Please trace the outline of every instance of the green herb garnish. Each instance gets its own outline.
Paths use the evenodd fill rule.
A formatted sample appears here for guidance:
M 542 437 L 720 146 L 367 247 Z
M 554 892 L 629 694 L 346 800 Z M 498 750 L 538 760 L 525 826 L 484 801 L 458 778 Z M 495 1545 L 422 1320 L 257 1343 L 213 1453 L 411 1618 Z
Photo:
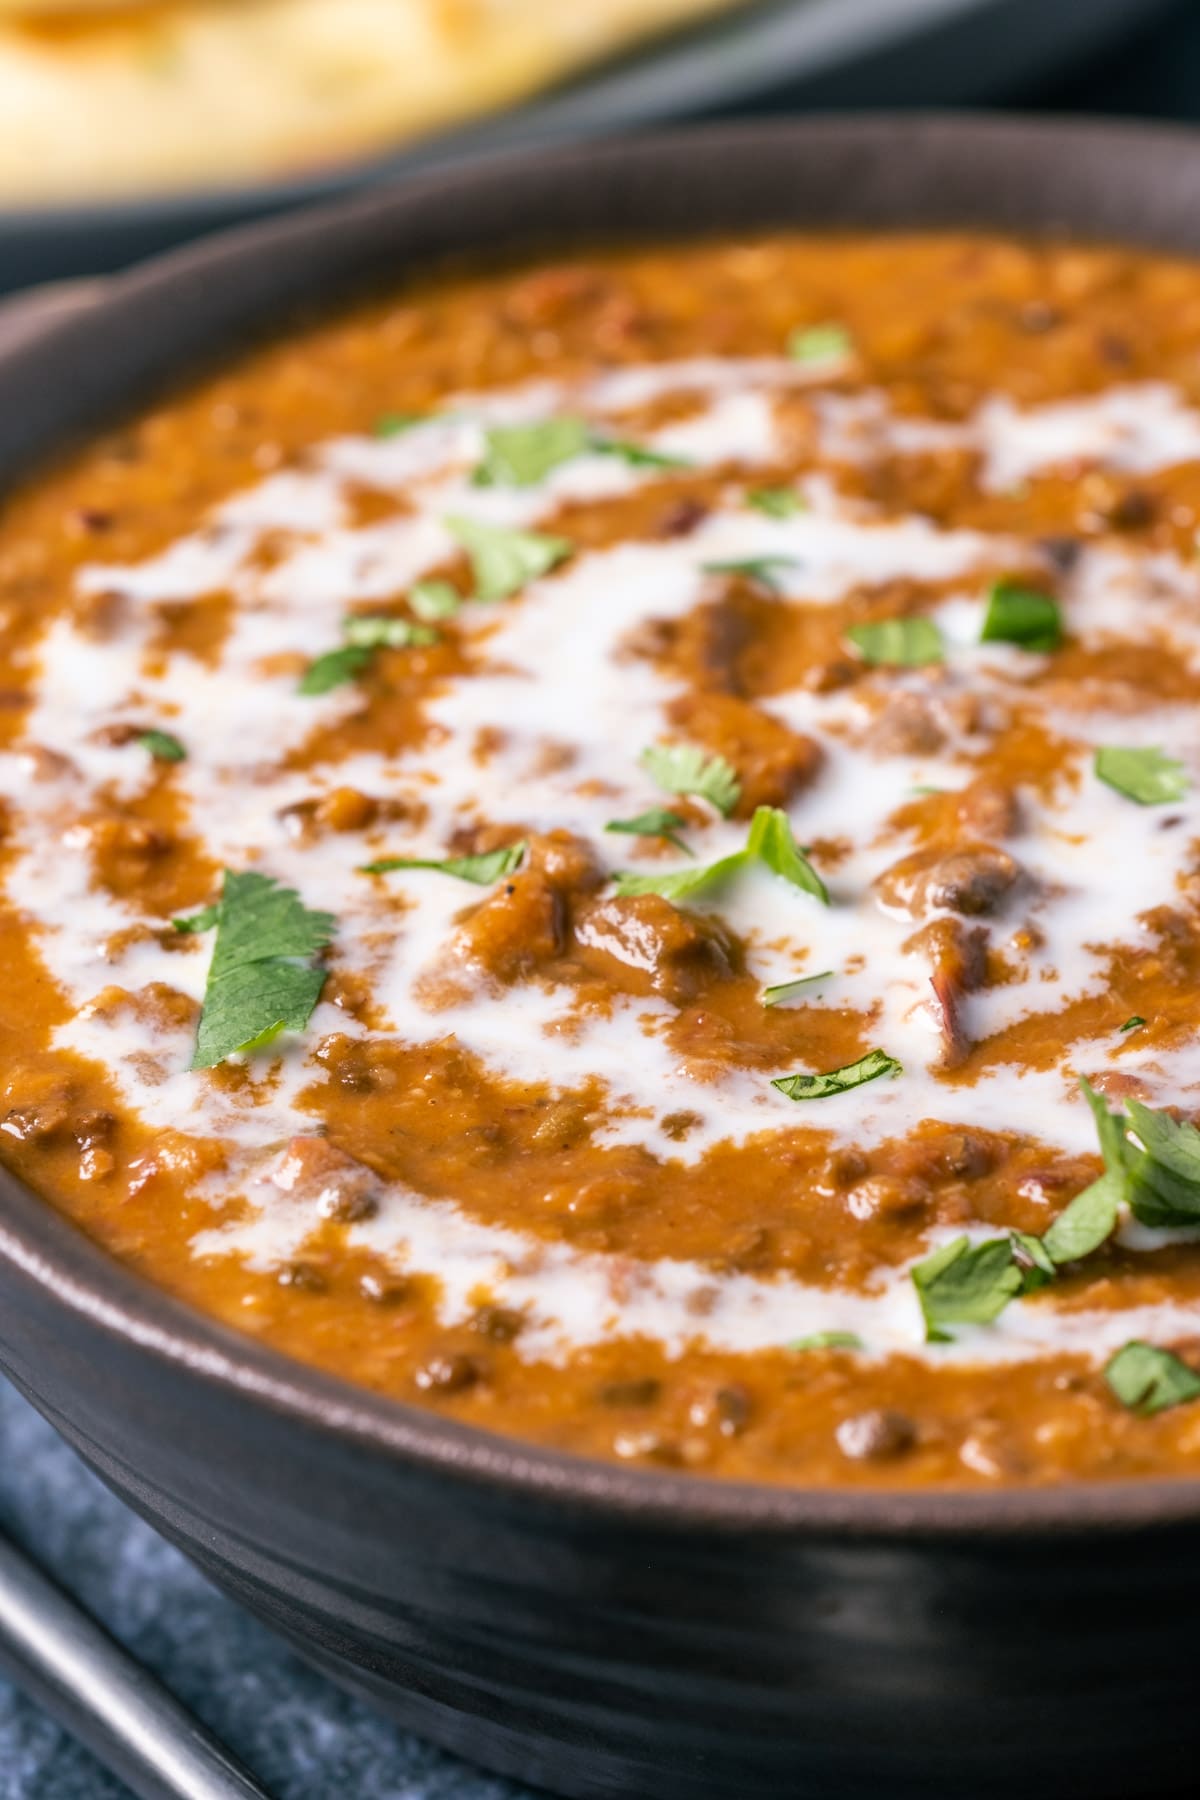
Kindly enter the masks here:
M 183 933 L 194 934 L 206 932 L 216 924 L 220 916 L 220 903 L 216 902 L 209 905 L 192 915 L 181 917 L 176 917 L 171 921 L 176 931 Z
M 402 870 L 433 870 L 481 886 L 489 885 L 517 869 L 527 846 L 522 842 L 493 851 L 472 856 L 441 859 L 394 857 L 384 858 L 362 866 L 359 872 L 376 875 Z
M 626 440 L 608 438 L 601 436 L 592 436 L 588 446 L 594 453 L 612 456 L 622 460 L 632 467 L 668 469 L 685 468 L 693 466 L 690 459 L 675 454 L 660 451 Z
M 926 1321 L 929 1342 L 946 1341 L 945 1325 L 959 1323 L 990 1323 L 1017 1295 L 1030 1293 L 1054 1280 L 1063 1266 L 1084 1259 L 1100 1247 L 1115 1230 L 1126 1185 L 1122 1122 L 1108 1112 L 1102 1098 L 1083 1081 L 1082 1086 L 1096 1116 L 1106 1163 L 1106 1173 L 1078 1194 L 1040 1238 L 1020 1232 L 974 1244 L 963 1235 L 911 1270 Z
M 1139 1015 L 1131 1015 L 1118 1029 L 1123 1033 L 1127 1033 L 1135 1029 L 1146 1025 L 1147 1021 L 1145 1018 Z
M 1145 1417 L 1200 1398 L 1200 1375 L 1173 1353 L 1135 1339 L 1116 1352 L 1106 1366 L 1104 1373 L 1110 1389 L 1122 1404 Z
M 1081 1260 L 1095 1251 L 1111 1236 L 1117 1224 L 1120 1199 L 1118 1187 L 1105 1175 L 1077 1194 L 1044 1234 L 1039 1242 L 1055 1268 Z
M 1118 1221 L 1119 1196 L 1103 1177 L 1077 1195 L 1041 1237 L 1014 1231 L 1008 1236 L 1014 1257 L 1023 1272 L 1023 1290 L 1029 1292 L 1056 1278 L 1062 1266 L 1080 1261 L 1094 1252 L 1112 1235 Z
M 392 412 L 380 416 L 375 422 L 372 428 L 373 435 L 380 439 L 388 439 L 400 435 L 417 426 L 425 423 L 437 415 L 400 412 Z
M 587 452 L 619 458 L 634 468 L 681 468 L 691 466 L 688 459 L 625 440 L 596 433 L 581 418 L 561 417 L 528 424 L 494 427 L 485 431 L 486 455 L 471 479 L 478 486 L 510 485 L 523 487 L 537 485 L 557 467 Z
M 910 1270 L 926 1326 L 926 1337 L 929 1342 L 951 1342 L 948 1324 L 990 1324 L 1023 1289 L 1023 1273 L 1014 1258 L 1012 1245 L 1008 1239 L 993 1239 L 974 1245 L 965 1234 L 942 1247 Z
M 426 621 L 439 620 L 452 616 L 459 611 L 463 603 L 463 599 L 457 588 L 448 581 L 440 579 L 420 579 L 413 584 L 408 595 L 409 606 L 418 618 Z
M 772 1007 L 786 1004 L 811 987 L 833 977 L 834 971 L 828 970 L 812 975 L 799 977 L 785 982 L 764 988 L 761 992 L 760 998 L 764 1006 Z
M 787 350 L 790 357 L 801 362 L 817 362 L 841 358 L 853 353 L 853 339 L 845 326 L 835 323 L 825 323 L 815 326 L 798 328 L 791 333 L 787 342 Z
M 656 894 L 675 903 L 686 901 L 741 872 L 746 866 L 745 854 L 742 850 L 708 865 L 658 874 L 629 871 L 617 871 L 613 877 L 617 896 L 626 898 L 649 894 Z
M 747 504 L 769 517 L 780 519 L 788 519 L 806 510 L 806 501 L 794 489 L 782 487 L 752 489 L 746 496 Z
M 259 873 L 224 871 L 221 901 L 188 919 L 175 921 L 177 929 L 194 932 L 216 927 L 217 932 L 191 1066 L 193 1071 L 213 1067 L 231 1055 L 267 1045 L 284 1030 L 301 1031 L 306 1026 L 326 980 L 326 972 L 310 962 L 330 942 L 336 925 L 332 914 L 306 909 L 298 893 Z
M 1190 785 L 1184 764 L 1167 757 L 1159 748 L 1137 748 L 1103 747 L 1095 752 L 1094 766 L 1096 776 L 1119 793 L 1145 806 L 1177 802 L 1187 794 Z
M 843 635 L 870 666 L 915 667 L 943 661 L 944 649 L 941 633 L 935 622 L 923 616 L 876 621 L 848 627 Z
M 664 839 L 685 854 L 691 856 L 692 852 L 686 843 L 676 835 L 681 829 L 686 829 L 687 821 L 671 810 L 656 807 L 627 820 L 613 820 L 606 823 L 604 830 L 608 832 Z
M 659 874 L 624 872 L 615 875 L 617 891 L 623 898 L 652 892 L 675 902 L 685 900 L 740 873 L 756 862 L 828 905 L 828 891 L 793 838 L 786 814 L 776 808 L 758 807 L 752 820 L 745 847 L 707 866 Z
M 1110 1237 L 1117 1224 L 1120 1205 L 1125 1196 L 1120 1123 L 1108 1110 L 1103 1099 L 1084 1079 L 1080 1085 L 1095 1118 L 1106 1165 L 1104 1173 L 1074 1197 L 1067 1207 L 1049 1227 L 1040 1242 L 1055 1268 L 1089 1255 Z
M 902 1065 L 894 1058 L 879 1049 L 873 1049 L 858 1061 L 824 1073 L 802 1073 L 773 1079 L 771 1084 L 788 1098 L 795 1101 L 823 1098 L 851 1090 L 878 1078 L 902 1073 Z
M 798 567 L 799 559 L 786 555 L 769 555 L 756 558 L 704 562 L 701 567 L 706 574 L 735 575 L 757 583 L 774 593 L 781 592 L 783 585 L 777 577 L 775 570 Z
M 947 1341 L 943 1326 L 955 1323 L 991 1323 L 1012 1298 L 1031 1293 L 1057 1278 L 1061 1266 L 1087 1257 L 1109 1237 L 1117 1221 L 1117 1204 L 1102 1179 L 1077 1196 L 1041 1238 L 1021 1231 L 972 1245 L 964 1235 L 911 1270 L 926 1321 L 928 1341 Z
M 372 658 L 370 649 L 354 644 L 348 644 L 342 647 L 325 653 L 310 664 L 297 685 L 297 693 L 309 697 L 322 696 L 337 686 L 355 679 L 370 663 Z
M 187 753 L 184 746 L 179 739 L 168 733 L 158 729 L 150 729 L 139 734 L 135 741 L 157 761 L 173 763 L 185 760 Z
M 780 808 L 761 806 L 756 809 L 752 820 L 745 853 L 748 859 L 761 861 L 771 872 L 829 905 L 829 896 L 826 887 L 809 862 L 806 854 L 795 841 L 786 813 Z
M 1012 581 L 1000 580 L 992 586 L 981 634 L 981 642 L 1006 642 L 1018 645 L 1032 652 L 1049 652 L 1058 647 L 1062 638 L 1062 625 L 1058 601 L 1048 593 Z
M 579 456 L 590 447 L 589 428 L 583 420 L 566 416 L 533 423 L 491 427 L 484 432 L 486 451 L 484 460 L 475 470 L 472 479 L 476 486 L 504 485 L 522 487 L 537 485 L 558 466 Z
M 570 555 L 574 547 L 570 540 L 562 537 L 509 529 L 460 516 L 450 516 L 444 522 L 451 534 L 468 554 L 475 582 L 475 599 L 486 602 L 507 598 L 535 579 L 545 574 Z
M 1119 1201 L 1125 1201 L 1139 1222 L 1157 1229 L 1200 1224 L 1200 1132 L 1188 1121 L 1177 1121 L 1167 1112 L 1155 1112 L 1133 1098 L 1126 1101 L 1125 1115 L 1110 1112 L 1103 1097 L 1096 1093 L 1085 1080 L 1080 1083 L 1094 1114 L 1106 1172 L 1100 1179 Z
M 1132 1098 L 1125 1103 L 1130 1123 L 1123 1135 L 1123 1157 L 1126 1179 L 1126 1197 L 1135 1217 L 1145 1224 L 1157 1227 L 1183 1226 L 1200 1224 L 1200 1133 L 1189 1121 L 1176 1121 L 1169 1113 L 1153 1111 Z
M 798 1352 L 829 1349 L 860 1350 L 864 1348 L 862 1339 L 854 1332 L 833 1329 L 815 1332 L 786 1344 L 788 1351 Z
M 1059 1268 L 1047 1249 L 1043 1240 L 1034 1235 L 1012 1230 L 1009 1235 L 1009 1246 L 1015 1264 L 1020 1272 L 1022 1280 L 1021 1292 L 1026 1294 L 1036 1291 L 1056 1278 Z
M 707 756 L 703 750 L 691 745 L 652 745 L 642 752 L 639 762 L 656 784 L 668 792 L 706 799 L 723 817 L 730 814 L 740 798 L 740 782 L 732 765 L 720 755 Z
M 357 615 L 345 619 L 343 629 L 348 645 L 361 649 L 390 648 L 404 648 L 430 645 L 438 641 L 438 633 L 427 625 L 415 623 L 407 619 L 384 615 L 374 616 Z
M 409 648 L 429 645 L 438 641 L 438 634 L 427 625 L 388 615 L 350 615 L 342 622 L 346 642 L 342 647 L 325 653 L 310 664 L 298 684 L 297 692 L 308 697 L 320 696 L 360 675 L 371 663 L 374 651 L 380 648 Z

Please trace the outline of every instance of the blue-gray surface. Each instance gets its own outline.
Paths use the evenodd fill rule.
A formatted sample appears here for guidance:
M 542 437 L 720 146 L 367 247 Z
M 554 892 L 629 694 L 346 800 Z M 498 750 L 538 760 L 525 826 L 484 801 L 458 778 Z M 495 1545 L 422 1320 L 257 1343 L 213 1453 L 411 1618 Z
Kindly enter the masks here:
M 208 1583 L 185 1559 L 117 1501 L 12 1389 L 0 1380 L 0 1526 L 40 1560 L 247 1763 L 276 1800 L 327 1800 L 336 1793 L 357 1800 L 534 1800 L 525 1790 L 481 1773 L 407 1735 L 309 1670 L 286 1647 Z M 128 1800 L 128 1794 L 32 1704 L 0 1679 L 0 1800 Z

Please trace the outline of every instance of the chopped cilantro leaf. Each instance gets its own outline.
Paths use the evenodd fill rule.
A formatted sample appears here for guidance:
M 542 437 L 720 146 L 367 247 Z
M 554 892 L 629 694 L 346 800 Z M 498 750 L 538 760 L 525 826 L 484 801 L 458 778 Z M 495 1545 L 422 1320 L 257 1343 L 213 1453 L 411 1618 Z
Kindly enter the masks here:
M 707 756 L 701 749 L 690 745 L 652 745 L 642 752 L 639 761 L 657 784 L 667 792 L 704 798 L 725 817 L 731 813 L 740 796 L 740 783 L 733 767 L 720 755 Z
M 1040 1241 L 1055 1268 L 1084 1258 L 1100 1247 L 1111 1235 L 1117 1224 L 1120 1200 L 1120 1186 L 1107 1173 L 1080 1192 L 1048 1228 Z
M 756 558 L 704 562 L 702 566 L 704 573 L 736 575 L 757 583 L 772 592 L 780 592 L 783 585 L 776 574 L 777 570 L 799 566 L 799 559 L 786 555 L 768 555 Z
M 1157 1228 L 1200 1225 L 1200 1132 L 1189 1121 L 1176 1121 L 1169 1113 L 1153 1111 L 1135 1099 L 1126 1101 L 1126 1116 L 1110 1112 L 1104 1099 L 1084 1081 L 1080 1082 L 1095 1118 L 1106 1169 L 1098 1184 L 1106 1182 L 1117 1202 L 1125 1201 L 1140 1223 Z
M 620 873 L 615 877 L 618 894 L 625 897 L 654 892 L 672 901 L 682 901 L 739 873 L 756 862 L 828 905 L 828 891 L 793 838 L 787 816 L 779 808 L 759 807 L 754 814 L 744 849 L 726 856 L 707 866 L 662 874 Z
M 1130 1016 L 1119 1028 L 1122 1033 L 1126 1033 L 1143 1026 L 1148 1022 L 1144 1017 L 1135 1014 Z
M 1147 1417 L 1177 1405 L 1200 1399 L 1200 1375 L 1172 1352 L 1135 1339 L 1117 1351 L 1109 1361 L 1104 1371 L 1109 1387 L 1120 1402 L 1128 1408 Z
M 592 436 L 588 446 L 594 453 L 612 456 L 622 460 L 632 467 L 671 469 L 693 467 L 690 459 L 671 453 L 656 450 L 630 441 L 599 436 Z
M 1188 1121 L 1176 1121 L 1169 1113 L 1153 1111 L 1131 1097 L 1126 1103 L 1129 1125 L 1124 1137 L 1128 1202 L 1137 1220 L 1150 1226 L 1200 1225 L 1200 1132 Z
M 493 427 L 485 431 L 486 456 L 471 478 L 476 486 L 535 486 L 560 465 L 575 458 L 588 449 L 590 441 L 589 429 L 583 420 L 565 416 L 532 423 Z
M 805 991 L 833 977 L 835 971 L 827 970 L 812 975 L 800 977 L 764 988 L 761 992 L 760 998 L 764 1006 L 770 1007 L 785 1005 Z
M 934 621 L 920 616 L 876 621 L 848 627 L 844 635 L 870 666 L 914 667 L 942 661 L 944 652 L 941 633 Z
M 613 878 L 618 896 L 627 898 L 647 894 L 656 894 L 673 902 L 686 901 L 705 889 L 714 887 L 743 870 L 746 865 L 745 851 L 734 853 L 708 865 L 663 873 L 617 872 Z
M 853 353 L 853 340 L 847 328 L 837 323 L 829 323 L 797 328 L 789 336 L 787 346 L 789 356 L 800 362 L 818 362 L 843 358 Z
M 396 857 L 384 858 L 363 866 L 360 872 L 375 875 L 401 870 L 432 870 L 481 886 L 488 885 L 514 871 L 521 862 L 526 846 L 523 841 L 497 850 L 472 856 L 437 859 Z
M 409 606 L 419 619 L 427 621 L 444 619 L 456 613 L 463 604 L 462 596 L 452 583 L 439 579 L 420 579 L 413 584 L 408 595 Z
M 747 504 L 769 517 L 783 519 L 794 517 L 806 509 L 806 503 L 802 496 L 793 489 L 784 487 L 770 487 L 751 490 L 746 496 Z
M 981 642 L 1010 642 L 1033 652 L 1048 652 L 1058 647 L 1062 638 L 1062 625 L 1058 601 L 1049 594 L 1013 581 L 1001 580 L 992 586 L 981 634 Z
M 1081 1260 L 1099 1248 L 1115 1230 L 1125 1187 L 1125 1147 L 1121 1121 L 1109 1113 L 1102 1098 L 1083 1081 L 1083 1090 L 1096 1116 L 1105 1152 L 1106 1173 L 1076 1196 L 1040 1238 L 1022 1232 L 972 1245 L 964 1235 L 941 1249 L 911 1270 L 926 1322 L 929 1341 L 946 1341 L 945 1325 L 959 1323 L 990 1323 L 1013 1297 L 1032 1292 L 1056 1278 L 1061 1266 Z
M 149 729 L 139 734 L 136 740 L 139 746 L 147 751 L 154 760 L 171 763 L 185 760 L 187 752 L 180 740 L 171 734 L 158 729 Z
M 432 414 L 422 414 L 403 412 L 392 412 L 380 416 L 375 422 L 372 428 L 374 436 L 381 439 L 387 439 L 398 436 L 436 416 Z
M 310 664 L 298 683 L 297 692 L 310 698 L 323 695 L 339 685 L 351 681 L 367 667 L 371 660 L 371 650 L 359 645 L 349 644 L 325 653 Z
M 1022 1290 L 1025 1281 L 1008 1239 L 994 1239 L 974 1244 L 964 1235 L 945 1245 L 910 1270 L 925 1321 L 927 1342 L 950 1342 L 946 1327 L 953 1324 L 990 1324 Z
M 902 1074 L 902 1064 L 880 1049 L 873 1049 L 858 1061 L 824 1073 L 802 1073 L 773 1079 L 771 1084 L 788 1098 L 795 1101 L 823 1098 L 848 1091 L 880 1077 Z
M 392 616 L 370 616 L 356 615 L 347 618 L 344 624 L 344 634 L 349 645 L 364 649 L 426 646 L 438 642 L 438 634 L 427 625 Z
M 1120 1175 L 1124 1173 L 1126 1158 L 1124 1122 L 1119 1115 L 1111 1112 L 1103 1095 L 1097 1092 L 1085 1078 L 1081 1078 L 1079 1085 L 1093 1116 L 1107 1173 Z
M 693 855 L 687 844 L 676 834 L 688 824 L 680 815 L 667 809 L 655 808 L 629 819 L 608 821 L 604 828 L 606 832 L 660 838 L 670 843 L 686 855 Z
M 192 915 L 183 917 L 177 917 L 172 920 L 173 925 L 176 930 L 183 933 L 204 933 L 217 924 L 220 914 L 220 903 L 216 902 L 209 905 Z
M 748 859 L 759 861 L 774 873 L 829 905 L 829 896 L 826 887 L 795 840 L 786 813 L 780 808 L 761 806 L 756 809 L 752 820 L 745 853 Z
M 545 574 L 572 553 L 573 546 L 570 540 L 561 537 L 509 529 L 460 516 L 450 516 L 445 521 L 447 528 L 469 557 L 475 583 L 475 598 L 481 601 L 495 601 L 511 596 L 531 581 Z
M 1057 1265 L 1047 1249 L 1043 1240 L 1034 1235 L 1013 1230 L 1009 1235 L 1009 1241 L 1014 1261 L 1022 1275 L 1022 1293 L 1027 1294 L 1036 1291 L 1057 1277 Z
M 814 1332 L 789 1343 L 786 1347 L 789 1351 L 797 1352 L 830 1349 L 862 1350 L 864 1346 L 861 1338 L 855 1332 L 833 1329 Z
M 217 932 L 191 1066 L 194 1071 L 214 1066 L 233 1054 L 270 1042 L 281 1030 L 303 1031 L 319 998 L 326 977 L 324 969 L 312 966 L 310 960 L 329 944 L 335 927 L 332 915 L 307 909 L 296 891 L 281 886 L 275 879 L 255 872 L 237 873 L 225 870 L 221 902 L 178 927 L 191 930 L 203 929 L 196 921 L 214 912 Z
M 327 652 L 310 664 L 298 685 L 298 692 L 309 697 L 323 695 L 335 687 L 354 679 L 370 665 L 374 650 L 381 648 L 410 648 L 429 645 L 438 642 L 438 633 L 428 625 L 389 615 L 349 615 L 343 620 L 344 646 Z
M 1119 793 L 1143 805 L 1167 804 L 1179 801 L 1187 794 L 1190 785 L 1184 764 L 1169 758 L 1159 748 L 1102 747 L 1095 752 L 1094 767 L 1096 776 Z
M 1105 1166 L 1104 1173 L 1073 1199 L 1065 1211 L 1048 1229 L 1043 1240 L 1055 1264 L 1078 1260 L 1098 1247 L 1115 1229 L 1121 1203 L 1128 1198 L 1127 1164 L 1129 1157 L 1122 1118 L 1109 1112 L 1105 1099 L 1083 1078 L 1080 1085 L 1095 1120 Z

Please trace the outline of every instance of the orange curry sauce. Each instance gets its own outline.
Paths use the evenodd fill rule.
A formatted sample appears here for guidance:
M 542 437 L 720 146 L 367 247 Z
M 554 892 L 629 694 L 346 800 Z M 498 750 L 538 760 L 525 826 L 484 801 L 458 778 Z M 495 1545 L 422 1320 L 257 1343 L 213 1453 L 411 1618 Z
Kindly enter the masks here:
M 1200 1110 L 1200 270 L 1147 255 L 969 237 L 799 238 L 584 254 L 550 265 L 447 276 L 283 338 L 91 446 L 0 510 L 0 1156 L 82 1229 L 150 1280 L 299 1359 L 458 1419 L 576 1453 L 786 1483 L 987 1484 L 1185 1472 L 1200 1453 L 1200 1406 L 1122 1401 L 1104 1366 L 1130 1338 L 1200 1364 L 1188 1340 L 1200 1255 L 1179 1215 L 1163 1230 L 1131 1211 L 1136 1178 L 1115 1176 L 1112 1229 L 1034 1288 L 1037 1243 L 1102 1169 L 1084 1076 L 1113 1109 L 1139 1099 L 1173 1124 Z M 263 941 L 230 978 L 242 1023 L 214 1066 L 190 1069 L 216 931 L 178 928 L 221 897 L 222 870 L 273 878 L 331 918 L 297 946 Z M 931 1343 L 911 1270 L 965 1235 L 1013 1291 L 991 1319 L 947 1320 Z M 303 1026 L 238 1051 L 253 1011 L 234 989 L 274 955 L 325 974 Z M 755 820 L 785 845 L 689 889 L 663 879 L 742 855 Z M 794 1097 L 771 1083 L 885 1058 L 872 1078 Z M 469 865 L 362 873 L 385 858 Z M 1108 781 L 1098 751 L 1133 751 Z

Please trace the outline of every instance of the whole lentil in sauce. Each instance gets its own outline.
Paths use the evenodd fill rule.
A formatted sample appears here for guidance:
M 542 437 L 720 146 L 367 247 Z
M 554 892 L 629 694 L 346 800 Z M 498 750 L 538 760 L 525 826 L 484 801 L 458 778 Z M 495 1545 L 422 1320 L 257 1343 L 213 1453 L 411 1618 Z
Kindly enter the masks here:
M 1178 1123 L 1200 1112 L 1200 560 L 1200 270 L 1146 254 L 949 236 L 769 240 L 590 254 L 558 264 L 447 277 L 262 348 L 10 498 L 0 517 L 3 1161 L 117 1255 L 183 1299 L 309 1362 L 464 1420 L 566 1449 L 761 1481 L 973 1484 L 1190 1471 L 1200 1450 L 1200 1408 L 1157 1403 L 1136 1356 L 1106 1381 L 1105 1364 L 1131 1339 L 1198 1364 L 1200 1147 Z M 238 961 L 229 886 L 209 985 L 223 870 L 294 889 L 300 919 Z M 285 1015 L 272 982 L 320 988 L 268 1042 L 224 1055 Z M 1050 1229 L 1102 1170 L 1088 1080 L 1114 1169 L 1056 1234 Z M 1147 1177 L 1142 1146 L 1151 1127 L 1171 1139 Z M 192 1069 L 201 1005 L 212 1060 Z

